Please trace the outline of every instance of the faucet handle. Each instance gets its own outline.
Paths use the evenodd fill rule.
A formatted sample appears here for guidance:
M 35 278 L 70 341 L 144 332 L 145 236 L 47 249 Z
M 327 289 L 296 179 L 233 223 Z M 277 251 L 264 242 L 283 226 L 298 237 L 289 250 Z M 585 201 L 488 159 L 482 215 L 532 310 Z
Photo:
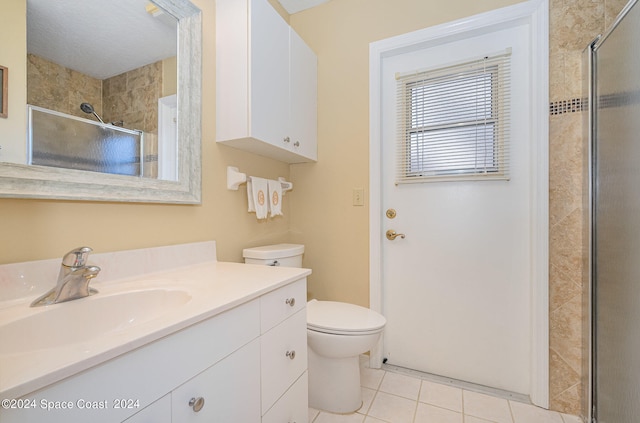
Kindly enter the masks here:
M 62 265 L 69 267 L 80 267 L 85 266 L 89 255 L 93 250 L 89 247 L 80 247 L 68 252 L 64 255 L 62 261 Z
M 98 276 L 98 275 L 101 270 L 101 268 L 97 266 L 89 266 L 84 269 L 84 271 L 83 276 L 88 280 L 92 279 Z

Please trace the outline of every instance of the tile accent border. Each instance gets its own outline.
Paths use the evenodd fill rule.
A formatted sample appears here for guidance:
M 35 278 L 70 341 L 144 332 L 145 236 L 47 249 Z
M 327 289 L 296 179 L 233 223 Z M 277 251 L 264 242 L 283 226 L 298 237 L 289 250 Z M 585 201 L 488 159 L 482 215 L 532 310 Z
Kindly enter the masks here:
M 572 99 L 566 100 L 561 100 L 549 103 L 549 114 L 553 116 L 567 113 L 571 113 L 583 111 L 588 109 L 588 100 L 585 98 L 576 98 Z

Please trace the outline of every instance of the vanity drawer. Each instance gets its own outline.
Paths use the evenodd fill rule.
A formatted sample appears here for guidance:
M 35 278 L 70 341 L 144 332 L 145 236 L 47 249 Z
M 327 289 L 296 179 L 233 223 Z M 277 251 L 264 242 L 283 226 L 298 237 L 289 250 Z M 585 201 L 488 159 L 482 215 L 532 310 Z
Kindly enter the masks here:
M 304 308 L 262 336 L 261 345 L 262 414 L 269 410 L 276 401 L 300 376 L 307 368 L 307 344 L 306 321 L 306 308 Z
M 262 418 L 262 423 L 272 423 L 295 422 L 306 423 L 308 419 L 308 372 L 305 371 L 302 375 Z
M 260 381 L 259 377 L 260 361 L 260 352 L 259 341 L 256 339 L 176 389 L 172 393 L 171 421 L 175 423 L 221 422 L 236 423 L 256 423 L 260 421 Z M 201 398 L 203 403 L 196 404 Z
M 305 307 L 307 295 L 306 288 L 306 278 L 303 279 L 278 289 L 261 297 L 261 333 L 265 333 L 272 328 Z
M 142 410 L 126 420 L 122 423 L 171 423 L 171 394 L 168 394 L 151 404 Z

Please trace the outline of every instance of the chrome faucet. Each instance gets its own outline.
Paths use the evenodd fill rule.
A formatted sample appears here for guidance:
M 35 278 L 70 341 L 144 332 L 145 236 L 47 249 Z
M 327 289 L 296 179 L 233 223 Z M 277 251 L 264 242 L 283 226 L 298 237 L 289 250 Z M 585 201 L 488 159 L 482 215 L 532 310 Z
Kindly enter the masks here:
M 56 286 L 46 293 L 31 303 L 31 307 L 58 303 L 83 298 L 98 292 L 89 286 L 89 282 L 98 275 L 101 269 L 96 266 L 87 266 L 86 263 L 89 255 L 93 250 L 89 247 L 81 247 L 73 250 L 64 255 L 57 281 Z

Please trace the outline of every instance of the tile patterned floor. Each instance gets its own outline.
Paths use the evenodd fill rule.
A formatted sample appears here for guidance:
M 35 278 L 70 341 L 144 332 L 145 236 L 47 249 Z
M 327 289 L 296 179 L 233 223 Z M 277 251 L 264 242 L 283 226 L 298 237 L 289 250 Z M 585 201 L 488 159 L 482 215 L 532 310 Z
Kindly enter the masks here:
M 356 413 L 344 415 L 333 414 L 312 409 L 309 410 L 309 423 L 528 423 L 582 423 L 578 417 L 550 411 L 516 401 L 504 399 L 451 386 L 420 379 L 409 375 L 382 370 L 368 368 L 366 360 L 361 360 L 361 381 L 363 397 L 363 407 Z

